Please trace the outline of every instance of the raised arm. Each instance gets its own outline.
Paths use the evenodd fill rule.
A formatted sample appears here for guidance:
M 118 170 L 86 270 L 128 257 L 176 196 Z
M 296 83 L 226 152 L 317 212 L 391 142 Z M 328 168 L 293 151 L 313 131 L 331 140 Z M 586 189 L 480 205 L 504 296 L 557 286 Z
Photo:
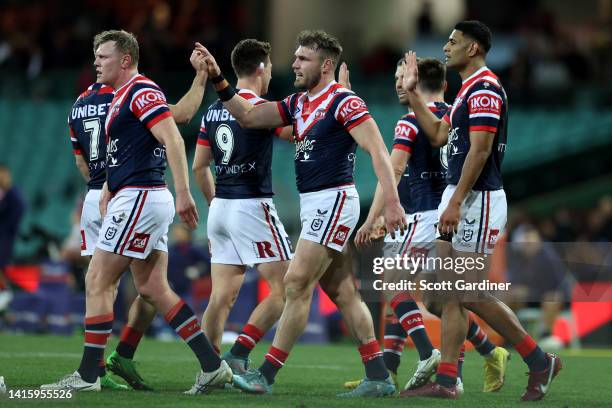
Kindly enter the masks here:
M 414 113 L 419 124 L 433 147 L 441 147 L 447 143 L 450 126 L 446 121 L 439 119 L 431 112 L 427 106 L 426 101 L 422 98 L 417 89 L 418 77 L 418 72 L 416 56 L 414 52 L 411 51 L 405 54 L 404 71 L 402 86 L 408 97 L 410 106 Z
M 189 183 L 187 165 L 184 142 L 173 119 L 170 117 L 161 120 L 150 129 L 154 137 L 166 147 L 166 154 L 167 160 L 172 172 L 176 197 L 176 210 L 180 218 L 186 225 L 192 229 L 196 229 L 199 219 L 198 213 L 189 189 Z
M 388 232 L 395 238 L 395 230 L 399 228 L 403 234 L 406 227 L 404 211 L 400 204 L 399 197 L 397 192 L 395 179 L 388 152 L 376 123 L 371 117 L 358 125 L 352 128 L 349 132 L 362 149 L 364 149 L 371 157 L 374 170 L 382 189 L 384 207 L 385 223 Z
M 188 123 L 196 114 L 202 102 L 205 91 L 206 82 L 208 78 L 208 74 L 207 65 L 204 57 L 201 52 L 194 49 L 191 54 L 190 61 L 196 73 L 190 88 L 184 96 L 174 105 L 168 105 L 176 123 Z
M 220 99 L 226 108 L 243 128 L 275 128 L 284 126 L 289 124 L 287 119 L 283 117 L 277 102 L 267 102 L 256 105 L 252 104 L 237 94 L 233 88 L 223 76 L 219 67 L 214 58 L 206 48 L 199 43 L 196 43 L 196 50 L 202 53 L 205 57 L 208 69 L 208 73 L 214 88 L 218 94 Z

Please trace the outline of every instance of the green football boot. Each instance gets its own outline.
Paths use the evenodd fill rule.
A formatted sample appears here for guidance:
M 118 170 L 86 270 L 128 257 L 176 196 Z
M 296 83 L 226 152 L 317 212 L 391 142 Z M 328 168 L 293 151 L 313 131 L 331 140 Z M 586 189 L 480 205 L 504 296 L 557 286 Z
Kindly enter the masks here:
M 124 379 L 132 388 L 136 390 L 150 391 L 154 389 L 146 384 L 143 378 L 138 372 L 134 360 L 122 357 L 115 351 L 107 358 L 106 363 L 107 369 L 116 375 Z
M 102 390 L 127 390 L 129 389 L 127 385 L 122 384 L 118 383 L 107 374 L 107 375 L 100 377 L 100 385 Z

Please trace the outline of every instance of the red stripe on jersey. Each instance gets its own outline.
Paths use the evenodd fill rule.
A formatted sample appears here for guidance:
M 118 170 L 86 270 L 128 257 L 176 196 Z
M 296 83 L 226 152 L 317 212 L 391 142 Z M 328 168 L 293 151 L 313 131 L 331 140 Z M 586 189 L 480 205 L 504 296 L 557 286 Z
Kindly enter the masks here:
M 412 149 L 411 147 L 400 144 L 394 144 L 393 147 L 393 149 L 396 149 L 408 152 L 408 153 L 412 154 Z
M 149 129 L 150 129 L 156 124 L 162 120 L 168 118 L 168 117 L 172 117 L 172 113 L 170 111 L 166 111 L 147 123 L 146 127 Z
M 106 94 L 113 93 L 114 91 L 112 87 L 108 86 L 105 85 L 100 88 L 97 93 L 100 94 Z
M 78 149 L 73 149 L 73 153 L 76 155 L 82 155 L 82 151 Z
M 341 213 L 346 197 L 346 191 L 343 191 L 342 198 L 332 226 L 330 230 L 329 234 L 325 242 L 325 245 L 327 245 L 332 236 Z
M 261 204 L 263 208 L 266 220 L 267 223 L 272 233 L 278 252 L 279 252 L 280 260 L 283 261 L 285 260 L 281 249 L 279 244 L 276 232 L 272 225 L 270 221 L 270 217 L 268 209 L 264 203 L 261 203 Z
M 450 125 L 451 124 L 449 115 L 448 114 L 448 113 L 444 115 L 442 119 Z
M 370 114 L 366 114 L 348 126 L 346 129 L 348 131 L 352 130 L 355 127 L 359 125 L 365 121 L 372 118 Z
M 130 229 L 123 244 L 122 245 L 120 250 L 120 254 L 123 254 L 126 245 L 129 240 L 130 237 L 139 218 L 145 203 L 148 193 L 148 191 L 145 191 L 142 198 L 138 211 Z
M 484 131 L 492 133 L 497 133 L 498 128 L 493 126 L 470 126 L 469 129 L 470 132 L 475 131 L 473 132 L 480 131 Z
M 207 140 L 202 139 L 198 139 L 197 142 L 198 145 L 201 145 L 206 147 L 210 147 L 210 142 Z
M 69 126 L 69 131 L 70 137 L 76 137 L 75 134 L 75 133 L 71 126 Z

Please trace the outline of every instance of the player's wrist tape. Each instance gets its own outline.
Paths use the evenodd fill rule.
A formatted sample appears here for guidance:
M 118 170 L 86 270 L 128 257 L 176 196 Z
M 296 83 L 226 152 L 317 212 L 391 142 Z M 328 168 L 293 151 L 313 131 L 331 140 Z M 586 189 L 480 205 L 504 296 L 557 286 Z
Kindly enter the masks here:
M 220 73 L 219 75 L 215 77 L 210 79 L 212 84 L 217 84 L 221 82 L 225 79 L 223 75 Z
M 227 86 L 221 90 L 218 90 L 217 93 L 219 97 L 219 99 L 223 102 L 230 100 L 235 94 L 235 91 L 232 86 L 228 84 L 228 86 Z

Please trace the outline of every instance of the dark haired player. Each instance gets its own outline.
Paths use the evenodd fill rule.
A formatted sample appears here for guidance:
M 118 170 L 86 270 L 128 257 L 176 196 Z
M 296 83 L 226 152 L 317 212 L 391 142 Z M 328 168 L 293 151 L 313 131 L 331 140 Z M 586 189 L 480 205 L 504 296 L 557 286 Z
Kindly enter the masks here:
M 349 258 L 344 250 L 359 217 L 359 197 L 352 181 L 357 143 L 371 154 L 375 171 L 383 187 L 387 230 L 404 229 L 404 213 L 399 201 L 388 154 L 375 122 L 371 117 L 363 100 L 334 81 L 335 70 L 339 63 L 342 48 L 336 39 L 321 31 L 303 31 L 298 37 L 293 67 L 296 77 L 295 86 L 307 91 L 293 94 L 280 102 L 270 102 L 254 105 L 238 95 L 221 75 L 213 57 L 209 55 L 209 75 L 224 105 L 244 128 L 266 128 L 293 125 L 296 148 L 295 160 L 297 184 L 300 194 L 302 230 L 295 254 L 284 279 L 286 302 L 273 343 L 261 367 L 242 376 L 235 376 L 234 384 L 248 393 L 270 393 L 275 376 L 284 363 L 306 324 L 314 287 L 318 281 L 342 312 L 351 331 L 358 339 L 361 345 L 359 349 L 366 371 L 366 379 L 355 390 L 341 395 L 346 397 L 390 395 L 396 390 L 382 361 L 382 353 L 375 337 L 371 316 L 355 288 Z
M 254 310 L 232 348 L 223 355 L 235 374 L 243 374 L 247 371 L 250 352 L 281 315 L 284 304 L 284 292 L 283 279 L 293 255 L 290 242 L 276 211 L 273 200 L 271 169 L 274 137 L 284 131 L 284 138 L 291 138 L 291 128 L 267 129 L 243 129 L 218 99 L 208 109 L 202 118 L 193 166 L 196 181 L 210 206 L 207 224 L 212 260 L 212 293 L 202 320 L 202 328 L 213 346 L 220 353 L 221 340 L 226 320 L 242 286 L 246 265 L 256 265 L 258 271 L 269 284 L 270 293 Z M 270 43 L 245 38 L 236 45 L 231 54 L 232 65 L 238 79 L 237 86 L 239 95 L 255 105 L 267 102 L 260 97 L 267 92 L 271 76 Z M 216 176 L 214 180 L 209 166 L 213 160 Z
M 505 92 L 497 76 L 486 66 L 485 59 L 491 45 L 491 33 L 487 26 L 478 21 L 464 21 L 457 24 L 444 48 L 447 67 L 457 70 L 464 82 L 449 112 L 441 120 L 431 113 L 417 91 L 418 75 L 416 54 L 407 52 L 403 86 L 418 121 L 433 146 L 441 146 L 448 142 L 448 157 L 447 186 L 443 194 L 439 208 L 438 230 L 439 234 L 438 257 L 448 253 L 456 258 L 483 257 L 492 254 L 497 238 L 505 228 L 507 207 L 501 174 L 501 165 L 505 152 L 507 137 L 508 103 Z M 442 333 L 443 339 L 442 358 L 438 368 L 436 381 L 417 389 L 403 392 L 402 397 L 425 396 L 448 398 L 458 398 L 456 384 L 458 352 L 468 330 L 468 309 L 480 316 L 515 347 L 529 368 L 529 382 L 521 399 L 527 401 L 540 400 L 545 396 L 553 379 L 562 368 L 560 357 L 543 352 L 520 324 L 513 312 L 503 303 L 486 291 L 472 294 L 455 293 L 443 303 L 442 318 Z M 460 276 L 452 271 L 442 271 L 442 279 L 461 279 L 471 282 L 483 281 L 487 270 L 471 270 Z

